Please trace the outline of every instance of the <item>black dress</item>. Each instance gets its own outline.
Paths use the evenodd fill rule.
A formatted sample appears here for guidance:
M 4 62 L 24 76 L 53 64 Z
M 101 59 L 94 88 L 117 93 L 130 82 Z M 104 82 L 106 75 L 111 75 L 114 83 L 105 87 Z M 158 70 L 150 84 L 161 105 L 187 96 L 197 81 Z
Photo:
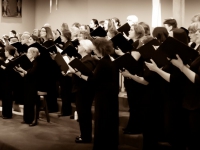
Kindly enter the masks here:
M 119 82 L 119 74 L 118 70 L 108 55 L 102 58 L 98 63 L 94 71 L 94 75 L 89 77 L 88 80 L 89 82 L 93 82 L 95 87 L 95 95 L 94 99 L 95 103 L 95 120 L 94 139 L 94 143 L 93 150 L 101 150 L 105 148 L 109 149 L 116 150 L 118 149 L 119 127 L 119 113 L 118 115 L 119 108 L 118 104 Z
M 39 70 L 40 74 L 40 78 L 39 79 L 40 83 L 39 87 L 39 91 L 46 91 L 47 93 L 47 105 L 50 113 L 51 112 L 56 112 L 58 111 L 57 96 L 58 98 L 57 84 L 58 76 L 59 76 L 61 72 L 59 67 L 55 61 L 51 59 L 50 55 L 48 51 L 43 50 L 40 54 L 39 60 L 40 62 Z M 52 40 L 47 40 L 49 41 L 45 41 L 42 45 L 46 48 L 48 48 L 53 45 L 54 45 L 54 41 Z
M 91 83 L 84 80 L 75 75 L 73 75 L 73 87 L 72 92 L 76 93 L 75 94 L 75 99 L 77 112 L 78 114 L 81 137 L 84 140 L 82 141 L 86 141 L 90 142 L 92 139 L 92 115 L 91 108 L 94 96 L 94 89 L 91 84 Z M 81 59 L 82 63 L 92 71 L 94 70 L 96 65 L 96 61 L 90 55 L 86 55 Z
M 129 106 L 129 111 L 130 113 L 128 122 L 126 127 L 125 128 L 125 132 L 123 133 L 136 133 L 134 134 L 142 133 L 142 125 L 141 103 L 141 99 L 143 99 L 143 95 L 145 95 L 141 93 L 145 93 L 146 87 L 146 86 L 135 81 L 131 79 L 125 77 L 124 80 L 124 84 L 127 94 L 127 98 Z M 138 61 L 138 67 L 134 70 L 134 74 L 136 74 L 139 76 L 143 76 L 143 63 L 144 61 L 141 56 Z M 134 49 L 135 51 L 139 44 L 139 40 L 138 40 L 133 43 L 133 44 Z M 133 74 L 133 72 L 129 72 L 132 74 Z
M 183 117 L 183 127 L 186 127 L 183 129 L 184 133 L 184 139 L 181 143 L 185 142 L 187 145 L 189 150 L 195 150 L 200 149 L 199 140 L 200 142 L 200 91 L 199 93 L 200 87 L 200 56 L 199 56 L 191 63 L 190 68 L 191 70 L 196 73 L 195 77 L 195 81 L 193 84 L 189 79 L 186 81 L 185 90 L 183 91 L 184 95 L 182 106 L 184 110 Z

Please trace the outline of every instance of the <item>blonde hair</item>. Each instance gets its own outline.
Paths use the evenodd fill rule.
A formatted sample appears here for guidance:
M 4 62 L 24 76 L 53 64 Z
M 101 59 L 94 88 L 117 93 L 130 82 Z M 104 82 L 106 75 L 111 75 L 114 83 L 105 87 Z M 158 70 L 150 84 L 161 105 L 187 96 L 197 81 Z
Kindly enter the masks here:
M 82 47 L 86 50 L 86 53 L 90 54 L 94 48 L 94 47 L 93 43 L 89 40 L 87 39 L 83 39 L 85 40 L 80 40 L 79 42 Z
M 27 50 L 30 51 L 34 56 L 35 59 L 39 54 L 40 56 L 39 50 L 38 49 L 34 47 L 31 47 Z
M 22 38 L 29 39 L 30 38 L 30 34 L 24 33 L 23 33 L 21 37 Z
M 191 24 L 190 25 L 188 28 L 188 31 L 195 33 L 198 28 L 200 27 L 200 23 L 198 22 L 194 22 Z

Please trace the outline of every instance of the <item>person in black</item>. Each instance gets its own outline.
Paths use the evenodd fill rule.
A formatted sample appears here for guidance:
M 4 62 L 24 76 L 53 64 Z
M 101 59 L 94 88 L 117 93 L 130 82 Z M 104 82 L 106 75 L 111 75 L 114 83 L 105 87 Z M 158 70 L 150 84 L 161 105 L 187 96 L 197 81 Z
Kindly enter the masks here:
M 39 74 L 38 70 L 39 62 L 37 58 L 39 56 L 39 52 L 37 48 L 32 47 L 28 49 L 27 56 L 32 63 L 33 67 L 28 70 L 27 71 L 20 67 L 16 66 L 15 67 L 16 71 L 19 72 L 20 75 L 24 77 L 24 107 L 23 118 L 23 122 L 21 123 L 29 124 L 29 126 L 33 126 L 37 125 L 37 120 L 39 115 L 39 111 L 40 101 L 38 94 L 37 96 L 38 86 L 38 82 Z
M 94 75 L 88 76 L 83 75 L 80 71 L 76 72 L 75 74 L 81 78 L 88 81 L 89 82 L 93 83 L 95 90 L 95 94 L 94 98 L 95 104 L 95 122 L 94 137 L 94 141 L 93 150 L 101 150 L 105 148 L 105 147 L 108 149 L 117 150 L 119 142 L 118 143 L 119 133 L 119 106 L 118 102 L 119 84 L 119 74 L 118 70 L 116 66 L 112 61 L 109 55 L 109 54 L 113 53 L 114 49 L 113 49 L 111 41 L 106 40 L 108 39 L 102 38 L 101 37 L 96 39 L 93 42 L 94 46 L 95 46 L 93 51 L 97 56 L 101 58 L 98 62 L 93 74 Z
M 62 72 L 62 75 L 61 73 L 59 78 L 60 92 L 62 101 L 61 114 L 57 115 L 60 117 L 61 116 L 68 116 L 72 115 L 72 108 L 71 103 L 73 98 L 72 89 L 72 79 L 71 75 L 65 75 L 67 74 Z M 61 39 L 63 43 L 63 45 L 62 49 L 64 50 L 70 45 L 74 46 L 73 45 L 71 42 L 71 32 L 69 30 L 63 29 L 61 35 Z
M 150 61 L 153 63 L 149 63 L 145 62 L 146 65 L 150 70 L 155 72 L 165 80 L 161 80 L 161 84 L 160 86 L 163 98 L 164 104 L 164 127 L 166 139 L 171 145 L 173 149 L 184 149 L 186 142 L 182 141 L 184 140 L 184 135 L 185 133 L 183 132 L 184 128 L 184 124 L 182 122 L 184 118 L 182 114 L 184 113 L 182 108 L 183 92 L 186 81 L 186 78 L 184 74 L 176 67 L 170 63 L 162 67 L 161 69 L 157 67 L 156 63 L 152 60 Z M 174 30 L 169 33 L 169 36 L 172 36 L 186 45 L 188 45 L 188 39 L 186 33 L 181 29 L 176 28 L 178 29 L 172 29 Z M 166 82 L 163 81 L 168 81 Z
M 8 66 L 9 62 L 13 59 L 14 59 L 14 55 L 16 51 L 16 50 L 13 46 L 9 45 L 8 44 L 5 48 L 5 56 L 7 59 L 6 58 L 5 63 L 6 64 L 2 63 L 0 70 L 3 77 L 3 83 L 2 83 L 4 88 L 3 89 L 2 106 L 2 118 L 4 119 L 8 119 L 12 118 L 12 114 L 13 96 L 14 82 L 15 76 L 16 74 L 14 70 Z
M 141 118 L 142 120 L 141 113 L 141 100 L 142 102 L 141 92 L 145 93 L 145 82 L 141 84 L 129 78 L 125 77 L 124 80 L 124 84 L 127 94 L 128 101 L 129 107 L 129 113 L 130 111 L 129 119 L 127 125 L 123 130 L 124 130 L 124 134 L 137 134 L 142 133 L 142 125 Z M 138 62 L 138 69 L 135 71 L 138 76 L 142 76 L 143 68 L 143 60 L 140 56 L 136 50 L 136 49 L 139 45 L 139 41 L 145 34 L 144 28 L 141 25 L 133 24 L 129 32 L 129 38 L 133 40 L 134 41 L 133 45 L 134 49 L 131 53 L 131 54 Z
M 39 78 L 41 84 L 40 85 L 40 91 L 46 91 L 47 93 L 47 104 L 49 112 L 58 112 L 57 95 L 58 97 L 57 86 L 57 82 L 56 84 L 59 74 L 60 76 L 60 70 L 57 64 L 56 63 L 51 57 L 48 50 L 47 49 L 52 46 L 55 45 L 53 38 L 53 35 L 51 29 L 48 27 L 42 27 L 40 32 L 40 36 L 44 41 L 42 44 L 43 47 L 45 47 L 43 51 L 41 52 L 40 56 L 40 60 L 41 62 L 39 67 L 40 73 L 40 77 L 42 78 Z
M 76 108 L 78 115 L 80 129 L 81 135 L 77 137 L 76 136 L 75 142 L 78 143 L 84 143 L 91 142 L 92 138 L 92 115 L 91 108 L 94 96 L 94 90 L 91 84 L 91 83 L 79 78 L 78 76 L 74 75 L 73 76 L 73 87 L 72 91 L 75 95 Z M 82 40 L 81 39 L 80 44 L 78 47 L 78 52 L 82 57 L 81 62 L 92 71 L 94 70 L 96 65 L 96 61 L 90 55 L 94 46 L 90 40 Z
M 183 129 L 184 133 L 184 140 L 181 142 L 185 142 L 183 145 L 186 143 L 188 150 L 195 150 L 200 149 L 199 143 L 200 137 L 200 96 L 199 92 L 200 86 L 200 56 L 199 56 L 190 64 L 189 68 L 188 65 L 184 65 L 183 62 L 179 56 L 180 55 L 177 55 L 177 59 L 173 59 L 172 58 L 171 63 L 175 66 L 187 77 L 186 84 L 183 89 L 182 93 L 184 93 L 184 96 L 182 104 L 183 110 L 182 118 L 184 118 L 183 121 L 183 127 L 186 127 Z M 195 33 L 196 37 L 196 41 L 195 42 L 196 44 L 200 44 L 200 36 L 199 38 L 200 33 L 199 29 L 200 27 L 200 23 L 198 22 L 199 23 L 194 23 L 190 26 L 196 27 L 197 28 Z

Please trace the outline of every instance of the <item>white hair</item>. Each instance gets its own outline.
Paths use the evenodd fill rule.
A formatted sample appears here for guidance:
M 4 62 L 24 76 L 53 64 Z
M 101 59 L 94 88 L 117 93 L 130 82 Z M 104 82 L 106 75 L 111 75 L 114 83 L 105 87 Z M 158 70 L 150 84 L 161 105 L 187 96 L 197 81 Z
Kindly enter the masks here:
M 138 17 L 135 15 L 129 15 L 127 18 L 127 20 L 130 20 L 132 24 L 129 25 L 131 25 L 137 23 L 138 23 Z
M 80 40 L 79 42 L 81 46 L 85 49 L 87 53 L 91 53 L 94 48 L 94 47 L 93 43 L 89 40 L 87 39 L 83 39 L 85 40 Z

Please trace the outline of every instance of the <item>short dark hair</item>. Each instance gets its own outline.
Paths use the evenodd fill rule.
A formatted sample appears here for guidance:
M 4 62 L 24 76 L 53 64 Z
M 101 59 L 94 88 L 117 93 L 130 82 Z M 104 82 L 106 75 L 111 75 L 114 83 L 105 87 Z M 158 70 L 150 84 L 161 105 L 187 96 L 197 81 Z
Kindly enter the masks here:
M 35 41 L 37 42 L 39 39 L 38 37 L 32 34 L 30 37 Z
M 169 24 L 167 25 L 172 26 L 172 28 L 177 28 L 177 21 L 174 19 L 164 19 L 166 20 L 162 23 L 165 24 Z
M 101 56 L 104 56 L 109 55 L 114 53 L 114 51 L 113 46 L 111 41 L 106 39 L 107 38 L 101 37 L 97 38 L 93 41 L 94 46 L 95 46 L 97 51 L 103 55 Z
M 118 26 L 121 26 L 120 20 L 118 18 L 114 17 L 111 19 L 116 20 L 114 21 L 118 23 Z
M 62 29 L 62 34 L 69 42 L 71 39 L 71 31 L 64 29 L 63 31 Z
M 11 56 L 15 56 L 14 55 L 16 51 L 16 48 L 11 45 L 6 45 L 5 47 L 5 51 L 9 51 L 8 52 Z
M 14 30 L 9 31 L 16 35 L 16 31 Z
M 96 19 L 92 19 L 96 27 L 100 26 L 99 25 L 98 20 Z

